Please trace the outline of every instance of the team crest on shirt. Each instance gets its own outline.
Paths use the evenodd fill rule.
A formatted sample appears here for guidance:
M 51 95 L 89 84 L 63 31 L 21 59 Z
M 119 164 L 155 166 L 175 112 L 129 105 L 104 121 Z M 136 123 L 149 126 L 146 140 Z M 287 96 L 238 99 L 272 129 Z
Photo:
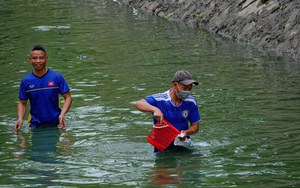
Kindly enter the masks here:
M 54 86 L 54 82 L 53 81 L 49 81 L 51 82 L 48 82 L 48 86 Z
M 187 118 L 189 114 L 189 111 L 188 110 L 184 110 L 182 113 L 182 117 L 185 118 Z
M 34 88 L 35 85 L 34 84 L 30 84 L 29 87 L 29 88 L 33 89 L 31 88 Z

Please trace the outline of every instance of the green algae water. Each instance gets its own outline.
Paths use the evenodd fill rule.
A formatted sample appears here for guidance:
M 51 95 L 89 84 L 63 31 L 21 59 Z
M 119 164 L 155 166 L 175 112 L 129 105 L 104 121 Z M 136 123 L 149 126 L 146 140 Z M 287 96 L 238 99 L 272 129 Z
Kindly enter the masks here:
M 170 22 L 119 4 L 115 1 L 94 0 L 76 1 L 71 0 L 53 1 L 15 1 L 0 1 L 0 35 L 1 39 L 0 52 L 0 105 L 0 187 L 299 187 L 300 177 L 300 90 L 300 65 L 287 58 L 279 58 L 260 51 L 250 46 L 225 39 L 204 31 L 189 29 L 178 23 Z M 194 143 L 193 149 L 156 154 L 153 153 L 153 147 L 145 140 L 152 127 L 152 119 L 150 114 L 140 112 L 134 108 L 135 101 L 154 93 L 165 91 L 171 87 L 171 80 L 175 71 L 180 69 L 190 70 L 200 85 L 193 87 L 192 94 L 197 99 L 202 120 L 199 133 L 191 137 Z M 67 116 L 68 129 L 64 130 L 51 129 L 31 130 L 24 124 L 22 130 L 14 133 L 13 125 L 17 118 L 16 109 L 20 79 L 32 69 L 28 60 L 29 48 L 35 44 L 44 44 L 48 51 L 48 67 L 62 73 L 69 84 L 73 98 L 73 104 Z

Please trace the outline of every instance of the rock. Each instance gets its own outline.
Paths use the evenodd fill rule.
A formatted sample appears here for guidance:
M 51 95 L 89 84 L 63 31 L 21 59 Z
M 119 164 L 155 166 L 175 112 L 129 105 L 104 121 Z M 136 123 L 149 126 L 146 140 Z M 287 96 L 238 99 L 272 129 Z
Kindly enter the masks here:
M 119 0 L 125 4 L 136 8 L 173 21 L 184 22 L 188 27 L 205 29 L 223 36 L 249 43 L 256 47 L 275 52 L 279 56 L 291 56 L 295 61 L 300 62 L 300 1 L 288 0 L 283 1 L 275 0 L 189 0 Z

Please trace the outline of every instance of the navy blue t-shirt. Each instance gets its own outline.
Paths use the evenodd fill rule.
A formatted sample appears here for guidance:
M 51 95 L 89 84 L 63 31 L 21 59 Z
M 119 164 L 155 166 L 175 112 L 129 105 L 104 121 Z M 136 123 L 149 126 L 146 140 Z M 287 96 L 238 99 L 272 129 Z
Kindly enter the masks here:
M 59 94 L 63 94 L 69 92 L 70 90 L 67 83 L 64 78 L 60 73 L 48 69 L 47 73 L 43 77 L 39 77 L 35 76 L 32 72 L 26 75 L 21 81 L 19 95 L 19 99 L 24 100 L 30 100 L 30 124 L 37 125 L 37 126 L 44 125 L 49 125 L 58 124 L 58 117 L 60 114 L 61 110 L 59 106 Z

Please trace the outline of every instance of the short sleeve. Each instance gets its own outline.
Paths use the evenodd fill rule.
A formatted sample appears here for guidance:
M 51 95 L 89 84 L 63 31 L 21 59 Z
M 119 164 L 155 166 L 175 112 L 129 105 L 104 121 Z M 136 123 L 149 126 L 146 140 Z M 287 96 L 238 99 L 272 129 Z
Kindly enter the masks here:
M 19 95 L 20 96 L 18 96 L 20 100 L 27 100 L 28 98 L 26 92 L 25 84 L 24 80 L 21 80 L 20 84 Z
M 58 73 L 59 85 L 59 93 L 62 94 L 66 93 L 70 91 L 70 89 L 65 79 L 62 75 Z

